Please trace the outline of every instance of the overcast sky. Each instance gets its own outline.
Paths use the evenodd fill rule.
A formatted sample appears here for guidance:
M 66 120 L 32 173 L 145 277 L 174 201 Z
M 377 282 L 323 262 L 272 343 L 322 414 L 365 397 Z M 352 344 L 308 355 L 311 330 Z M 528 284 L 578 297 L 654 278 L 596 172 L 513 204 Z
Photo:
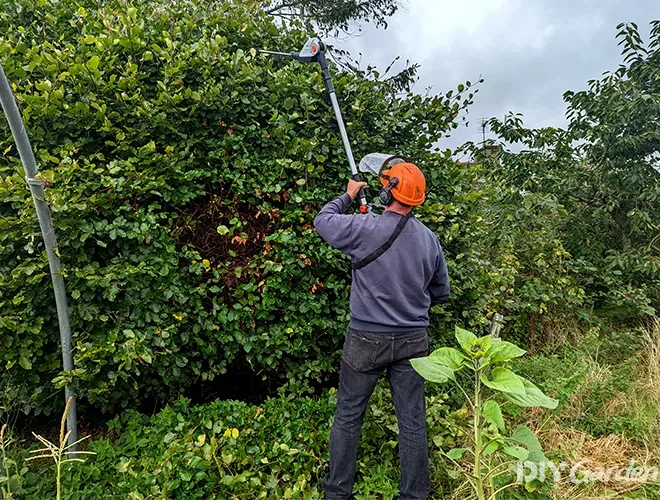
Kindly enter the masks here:
M 485 80 L 469 113 L 470 127 L 459 129 L 439 144 L 443 147 L 454 147 L 468 140 L 479 141 L 481 136 L 479 121 L 481 117 L 502 116 L 509 111 L 523 113 L 525 124 L 532 127 L 565 125 L 565 106 L 561 95 L 567 90 L 585 89 L 588 80 L 599 77 L 603 72 L 616 69 L 621 61 L 620 49 L 615 38 L 617 24 L 624 21 L 635 21 L 646 40 L 651 19 L 660 19 L 660 0 L 403 0 L 404 6 L 391 19 L 386 31 L 365 24 L 360 34 L 339 41 L 338 45 L 349 50 L 355 59 L 361 56 L 362 68 L 371 63 L 383 71 L 396 56 L 421 64 L 416 91 L 422 93 L 430 86 L 433 93 L 443 93 L 466 80 L 477 81 L 481 75 Z

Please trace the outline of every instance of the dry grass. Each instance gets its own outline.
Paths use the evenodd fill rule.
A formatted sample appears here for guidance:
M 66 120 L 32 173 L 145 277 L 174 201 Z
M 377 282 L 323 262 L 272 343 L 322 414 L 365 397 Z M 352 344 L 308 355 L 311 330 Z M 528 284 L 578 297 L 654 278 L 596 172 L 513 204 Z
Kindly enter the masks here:
M 565 461 L 568 465 L 560 475 L 561 479 L 550 496 L 558 500 L 572 500 L 646 498 L 645 491 L 660 491 L 660 472 L 654 482 L 653 468 L 660 468 L 660 319 L 644 332 L 646 348 L 637 354 L 633 369 L 620 369 L 620 365 L 609 365 L 600 360 L 598 350 L 585 350 L 575 368 L 580 382 L 572 388 L 568 401 L 552 414 L 541 408 L 527 408 L 524 412 L 525 423 L 538 437 L 544 449 L 557 465 Z M 555 331 L 546 331 L 545 340 L 558 346 L 574 335 L 569 329 L 557 324 Z M 614 421 L 622 422 L 626 430 L 629 422 L 631 431 L 627 434 L 590 435 L 591 426 L 601 424 L 594 433 L 615 427 L 607 424 Z M 579 472 L 591 472 L 596 475 L 596 479 L 579 485 L 571 481 L 570 468 L 579 463 Z M 649 471 L 647 477 L 627 478 L 625 474 L 632 466 L 636 469 L 643 468 Z M 457 489 L 451 499 L 464 500 L 469 496 L 469 489 Z M 584 423 L 587 415 L 598 424 Z M 597 331 L 590 331 L 588 335 L 597 336 Z M 616 387 L 616 392 L 606 389 Z M 546 476 L 552 473 L 546 469 Z M 617 473 L 625 475 L 617 478 Z
M 606 436 L 594 437 L 584 432 L 560 426 L 561 422 L 555 421 L 550 425 L 538 432 L 538 436 L 545 449 L 552 450 L 561 450 L 570 461 L 592 460 L 594 467 L 607 466 L 618 464 L 628 464 L 632 458 L 640 465 L 656 463 L 660 457 L 655 456 L 653 452 L 646 447 L 635 444 L 621 434 L 613 434 Z
M 616 467 L 618 471 L 627 468 L 633 460 L 635 467 L 651 467 L 660 466 L 660 457 L 648 448 L 634 444 L 624 436 L 619 434 L 600 437 L 593 437 L 586 433 L 563 427 L 556 420 L 544 430 L 538 431 L 538 436 L 545 450 L 561 450 L 564 455 L 563 460 L 571 464 L 585 463 L 580 469 L 596 472 Z M 585 500 L 593 498 L 621 498 L 626 493 L 638 490 L 651 483 L 643 480 L 615 480 L 616 470 L 609 481 L 595 481 L 588 484 L 576 484 L 570 481 L 570 469 L 562 473 L 562 480 L 556 487 L 557 498 L 575 499 Z
M 644 330 L 645 342 L 645 350 L 642 356 L 642 360 L 644 368 L 645 381 L 644 385 L 648 392 L 655 400 L 658 405 L 660 405 L 660 319 L 657 319 L 652 326 Z
M 612 376 L 612 371 L 609 366 L 601 365 L 594 360 L 590 358 L 585 360 L 588 365 L 588 370 L 586 371 L 584 379 L 571 396 L 567 406 L 563 410 L 564 418 L 572 420 L 579 419 L 585 412 L 587 404 L 586 400 L 590 389 L 595 386 L 605 384 Z
M 618 392 L 615 397 L 605 403 L 602 408 L 601 412 L 604 417 L 611 418 L 625 413 L 630 403 L 627 400 L 627 394 L 624 392 Z
M 572 393 L 566 405 L 561 410 L 561 416 L 564 423 L 568 421 L 579 421 L 586 412 L 594 413 L 606 419 L 628 415 L 643 423 L 649 430 L 649 434 L 660 433 L 660 412 L 651 410 L 660 407 L 660 321 L 653 330 L 646 330 L 647 344 L 646 352 L 640 353 L 640 367 L 637 378 L 631 381 L 625 391 L 619 391 L 607 400 L 602 401 L 597 407 L 589 406 L 590 393 L 593 388 L 611 386 L 614 375 L 611 366 L 601 364 L 591 357 L 587 357 L 582 360 L 588 367 L 584 373 L 584 378 Z
M 660 320 L 644 332 L 646 348 L 639 355 L 639 369 L 628 390 L 618 392 L 594 408 L 592 391 L 594 387 L 605 387 L 611 384 L 615 375 L 612 368 L 602 364 L 592 357 L 583 358 L 587 368 L 584 374 L 584 378 L 574 390 L 566 404 L 550 417 L 545 410 L 530 407 L 525 413 L 527 424 L 537 435 L 547 453 L 560 454 L 554 462 L 568 462 L 568 468 L 561 473 L 561 481 L 556 485 L 553 498 L 580 500 L 612 498 L 626 498 L 626 495 L 652 484 L 660 486 L 650 475 L 645 479 L 616 479 L 616 472 L 628 468 L 632 461 L 635 467 L 660 468 L 660 447 L 658 440 L 660 432 L 660 371 Z M 629 416 L 643 423 L 648 430 L 648 438 L 643 441 L 630 439 L 621 433 L 596 437 L 571 427 L 572 423 L 577 424 L 587 412 L 598 415 L 608 420 L 616 417 Z M 598 480 L 576 485 L 570 478 L 570 467 L 581 462 L 580 470 L 598 473 L 616 468 L 607 480 Z
M 594 481 L 587 484 L 576 484 L 570 480 L 570 466 L 583 461 L 588 461 L 581 469 L 597 472 L 615 467 L 625 470 L 633 460 L 635 467 L 660 467 L 660 447 L 656 441 L 660 432 L 660 422 L 657 411 L 649 411 L 660 406 L 660 321 L 646 332 L 646 351 L 640 354 L 640 368 L 637 379 L 630 382 L 630 390 L 618 393 L 597 408 L 586 408 L 590 388 L 609 384 L 613 375 L 610 367 L 601 365 L 592 358 L 585 360 L 588 366 L 584 379 L 558 413 L 549 418 L 547 412 L 541 409 L 531 408 L 526 413 L 527 424 L 538 436 L 546 452 L 560 452 L 562 458 L 554 461 L 564 461 L 570 464 L 568 469 L 561 474 L 561 482 L 556 485 L 555 498 L 582 500 L 610 498 L 625 498 L 626 494 L 643 488 L 649 484 L 659 484 L 634 480 L 615 480 L 616 470 L 609 481 Z M 631 440 L 619 433 L 596 437 L 570 427 L 570 422 L 578 422 L 587 410 L 598 413 L 607 419 L 623 415 L 633 415 L 649 427 L 649 439 L 644 443 Z
M 545 352 L 552 353 L 557 352 L 567 345 L 578 345 L 585 340 L 585 336 L 593 336 L 597 337 L 598 333 L 597 328 L 585 333 L 582 327 L 572 318 L 554 315 L 550 320 L 543 321 L 539 330 L 539 342 Z

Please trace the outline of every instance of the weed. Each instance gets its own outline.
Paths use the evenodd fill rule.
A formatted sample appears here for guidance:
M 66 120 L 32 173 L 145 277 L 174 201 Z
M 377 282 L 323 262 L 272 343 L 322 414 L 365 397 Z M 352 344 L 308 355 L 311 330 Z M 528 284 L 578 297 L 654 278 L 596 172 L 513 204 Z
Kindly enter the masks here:
M 513 344 L 487 335 L 479 338 L 470 332 L 456 327 L 456 338 L 462 350 L 446 347 L 435 350 L 429 356 L 410 360 L 413 368 L 429 381 L 441 383 L 452 381 L 464 395 L 472 421 L 471 429 L 464 430 L 469 447 L 452 449 L 443 455 L 458 468 L 454 473 L 463 477 L 478 500 L 495 500 L 500 492 L 517 484 L 505 480 L 509 473 L 509 466 L 517 460 L 546 461 L 537 439 L 529 429 L 523 426 L 518 427 L 511 436 L 506 435 L 506 427 L 500 405 L 495 399 L 487 397 L 487 388 L 514 404 L 523 407 L 543 407 L 553 409 L 557 407 L 558 401 L 546 396 L 532 382 L 519 376 L 509 369 L 514 359 L 521 357 L 526 352 Z M 472 382 L 469 386 L 458 382 L 455 374 L 459 372 L 467 373 Z M 464 465 L 467 461 L 463 456 L 471 456 L 472 465 Z
M 645 342 L 645 348 L 642 355 L 642 359 L 645 377 L 645 386 L 658 405 L 660 405 L 660 320 L 656 320 L 651 327 L 643 330 Z
M 22 493 L 23 478 L 28 469 L 24 467 L 19 470 L 17 462 L 8 456 L 9 448 L 13 441 L 8 435 L 8 427 L 5 422 L 0 429 L 0 451 L 2 454 L 2 475 L 0 475 L 0 491 L 4 500 L 16 498 Z
M 34 437 L 38 439 L 45 447 L 29 452 L 37 455 L 27 458 L 27 461 L 44 458 L 51 458 L 54 462 L 56 469 L 56 499 L 61 500 L 62 490 L 62 466 L 67 463 L 82 462 L 85 460 L 74 455 L 93 455 L 96 453 L 89 451 L 76 451 L 75 447 L 90 436 L 87 436 L 80 439 L 71 444 L 67 444 L 71 431 L 65 431 L 66 425 L 66 418 L 72 402 L 73 398 L 68 399 L 61 421 L 59 437 L 59 443 L 56 444 L 51 442 L 42 436 L 33 432 Z

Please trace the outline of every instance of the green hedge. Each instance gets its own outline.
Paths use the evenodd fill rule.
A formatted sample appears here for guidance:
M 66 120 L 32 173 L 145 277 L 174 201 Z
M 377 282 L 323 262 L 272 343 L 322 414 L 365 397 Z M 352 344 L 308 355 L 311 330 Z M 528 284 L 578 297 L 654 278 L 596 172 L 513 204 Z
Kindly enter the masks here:
M 349 277 L 345 260 L 321 241 L 310 225 L 319 206 L 339 192 L 348 176 L 345 157 L 318 68 L 258 56 L 256 48 L 289 50 L 300 46 L 307 36 L 293 27 L 283 31 L 253 3 L 120 1 L 54 2 L 22 0 L 10 2 L 0 15 L 0 58 L 22 109 L 43 177 L 53 182 L 48 191 L 65 270 L 75 345 L 75 373 L 56 376 L 60 365 L 55 308 L 36 218 L 6 123 L 0 124 L 0 273 L 0 330 L 5 382 L 25 388 L 29 406 L 48 412 L 59 398 L 52 398 L 52 378 L 58 386 L 72 379 L 82 397 L 107 409 L 170 397 L 194 383 L 211 379 L 237 364 L 282 381 L 320 379 L 333 368 L 346 323 Z M 373 75 L 334 72 L 357 156 L 372 151 L 396 151 L 422 159 L 434 141 L 450 128 L 463 102 L 460 96 L 423 98 L 409 93 L 397 98 L 397 85 L 375 81 Z

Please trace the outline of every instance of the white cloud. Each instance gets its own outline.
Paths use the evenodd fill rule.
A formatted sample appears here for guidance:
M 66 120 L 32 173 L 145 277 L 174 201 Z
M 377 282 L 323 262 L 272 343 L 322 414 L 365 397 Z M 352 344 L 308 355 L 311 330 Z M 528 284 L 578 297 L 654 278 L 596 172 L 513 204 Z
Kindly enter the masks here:
M 394 69 L 401 69 L 406 59 L 420 64 L 418 92 L 430 86 L 437 93 L 444 92 L 466 80 L 475 81 L 481 74 L 485 81 L 470 112 L 473 122 L 469 129 L 456 132 L 447 144 L 457 145 L 467 140 L 477 140 L 479 135 L 477 123 L 479 117 L 502 116 L 508 111 L 522 112 L 529 126 L 563 125 L 565 108 L 561 95 L 567 90 L 578 90 L 585 87 L 587 80 L 599 77 L 602 72 L 615 69 L 621 60 L 615 37 L 617 23 L 625 21 L 636 21 L 644 32 L 653 18 L 660 18 L 656 0 L 637 0 L 631 3 L 613 0 L 408 0 L 405 5 L 391 20 L 388 30 L 377 30 L 367 25 L 362 35 L 343 40 L 337 43 L 357 57 L 362 52 L 361 64 L 374 64 L 383 69 L 399 54 L 402 60 Z

